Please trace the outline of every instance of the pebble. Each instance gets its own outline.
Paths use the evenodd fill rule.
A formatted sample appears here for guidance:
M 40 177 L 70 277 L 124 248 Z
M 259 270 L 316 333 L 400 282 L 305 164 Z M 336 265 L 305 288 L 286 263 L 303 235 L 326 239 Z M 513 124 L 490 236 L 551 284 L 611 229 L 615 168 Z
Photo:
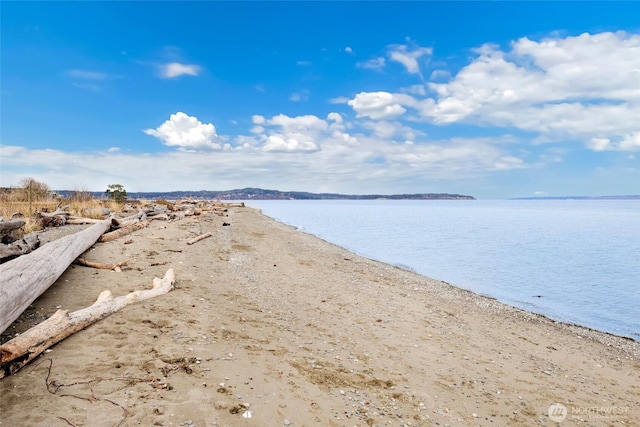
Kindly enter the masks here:
M 286 419 L 284 419 L 283 424 L 286 426 L 288 426 L 292 424 L 292 422 L 290 420 Z

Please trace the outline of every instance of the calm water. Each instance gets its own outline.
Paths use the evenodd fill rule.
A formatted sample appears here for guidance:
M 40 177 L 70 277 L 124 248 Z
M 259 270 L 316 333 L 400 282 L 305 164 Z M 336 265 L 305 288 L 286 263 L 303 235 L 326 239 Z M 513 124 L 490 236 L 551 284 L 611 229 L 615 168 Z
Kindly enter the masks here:
M 555 319 L 574 323 L 640 340 L 640 201 L 577 201 L 377 201 L 249 201 L 249 206 L 258 208 L 271 217 L 367 257 L 410 268 L 417 272 L 497 299 L 508 304 L 543 314 Z

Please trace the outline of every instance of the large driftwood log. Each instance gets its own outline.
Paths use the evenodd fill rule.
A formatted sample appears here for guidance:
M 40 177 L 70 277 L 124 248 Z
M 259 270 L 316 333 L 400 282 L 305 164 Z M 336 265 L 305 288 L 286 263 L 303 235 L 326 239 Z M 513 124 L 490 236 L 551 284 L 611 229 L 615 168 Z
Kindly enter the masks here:
M 0 379 L 16 372 L 48 348 L 56 343 L 119 310 L 130 304 L 168 293 L 173 287 L 175 277 L 173 269 L 169 269 L 162 279 L 155 277 L 153 281 L 153 288 L 149 290 L 135 291 L 123 296 L 114 299 L 110 291 L 103 291 L 94 304 L 89 307 L 70 313 L 66 310 L 58 310 L 53 316 L 13 339 L 0 346 Z
M 33 301 L 48 289 L 62 274 L 74 260 L 93 245 L 104 232 L 108 230 L 111 224 L 111 219 L 107 219 L 75 234 L 63 237 L 47 244 L 37 250 L 9 261 L 0 265 L 0 333 L 7 329 Z

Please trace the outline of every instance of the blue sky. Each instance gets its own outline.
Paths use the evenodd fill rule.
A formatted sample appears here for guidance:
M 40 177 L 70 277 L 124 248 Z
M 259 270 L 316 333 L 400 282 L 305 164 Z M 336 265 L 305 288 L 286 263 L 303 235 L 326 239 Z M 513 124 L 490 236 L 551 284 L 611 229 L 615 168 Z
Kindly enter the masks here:
M 47 183 L 53 189 L 102 191 L 115 182 L 132 191 L 219 190 L 247 187 L 350 194 L 440 192 L 459 193 L 487 199 L 532 196 L 640 194 L 640 2 L 7 2 L 1 2 L 0 186 L 12 186 L 28 176 Z

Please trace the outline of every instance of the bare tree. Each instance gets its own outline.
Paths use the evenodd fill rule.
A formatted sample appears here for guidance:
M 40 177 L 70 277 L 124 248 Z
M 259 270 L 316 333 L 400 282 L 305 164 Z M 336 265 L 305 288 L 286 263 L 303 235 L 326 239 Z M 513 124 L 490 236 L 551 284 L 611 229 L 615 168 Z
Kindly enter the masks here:
M 24 201 L 40 201 L 45 200 L 49 198 L 51 193 L 49 186 L 45 183 L 37 181 L 32 178 L 25 178 L 20 181 L 19 186 L 24 192 Z

